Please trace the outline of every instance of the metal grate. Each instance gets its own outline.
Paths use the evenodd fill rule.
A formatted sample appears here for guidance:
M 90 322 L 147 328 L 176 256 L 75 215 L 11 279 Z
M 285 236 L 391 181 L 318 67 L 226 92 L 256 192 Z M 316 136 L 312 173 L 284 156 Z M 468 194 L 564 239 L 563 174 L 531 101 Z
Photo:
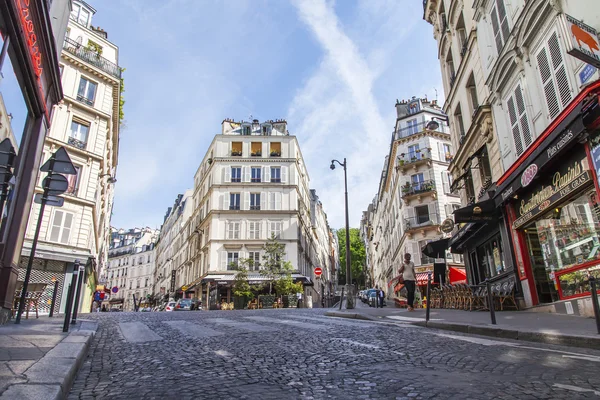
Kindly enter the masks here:
M 58 281 L 58 291 L 54 311 L 55 315 L 59 312 L 63 288 L 65 279 L 66 263 L 60 261 L 35 259 L 33 265 L 30 278 L 30 283 L 46 283 L 47 287 L 39 302 L 39 313 L 49 314 L 54 286 L 52 279 L 54 276 Z M 26 269 L 29 257 L 21 257 L 18 272 L 18 280 L 23 281 L 25 277 Z

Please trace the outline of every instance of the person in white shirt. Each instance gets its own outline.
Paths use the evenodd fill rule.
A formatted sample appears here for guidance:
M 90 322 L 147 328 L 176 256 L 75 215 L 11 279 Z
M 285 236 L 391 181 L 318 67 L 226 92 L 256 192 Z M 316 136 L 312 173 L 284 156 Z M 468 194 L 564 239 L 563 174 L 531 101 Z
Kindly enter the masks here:
M 403 263 L 398 273 L 403 277 L 405 286 L 407 290 L 407 295 L 408 311 L 414 311 L 414 301 L 416 285 L 416 280 L 414 268 L 414 264 L 411 260 L 411 255 L 406 252 Z

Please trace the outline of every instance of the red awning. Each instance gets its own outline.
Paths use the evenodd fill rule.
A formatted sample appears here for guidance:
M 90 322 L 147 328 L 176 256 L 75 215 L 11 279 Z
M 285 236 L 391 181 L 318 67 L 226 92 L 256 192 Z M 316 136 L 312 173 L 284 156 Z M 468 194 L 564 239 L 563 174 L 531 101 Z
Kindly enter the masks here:
M 425 272 L 421 273 L 416 273 L 416 285 L 418 286 L 422 286 L 427 285 L 428 277 L 428 272 Z
M 467 283 L 467 276 L 465 271 L 463 268 L 451 267 L 449 269 L 449 280 L 451 284 L 463 283 Z

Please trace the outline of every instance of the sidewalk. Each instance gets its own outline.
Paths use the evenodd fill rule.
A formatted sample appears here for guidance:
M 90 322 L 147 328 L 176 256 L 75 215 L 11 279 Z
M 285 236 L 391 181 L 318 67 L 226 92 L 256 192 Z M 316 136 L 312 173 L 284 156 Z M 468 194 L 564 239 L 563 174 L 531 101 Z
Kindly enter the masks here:
M 15 325 L 13 321 L 0 326 L 0 400 L 9 399 L 23 399 L 50 400 L 66 398 L 76 374 L 80 366 L 87 354 L 87 350 L 97 328 L 97 322 L 87 321 L 79 318 L 77 325 L 71 325 L 69 333 L 62 333 L 63 316 L 52 318 L 44 316 L 37 319 L 30 316 L 30 320 L 22 319 L 20 325 Z
M 505 338 L 572 346 L 600 349 L 600 336 L 597 332 L 595 319 L 551 313 L 547 313 L 524 311 L 496 311 L 497 325 L 492 325 L 489 311 L 467 311 L 447 309 L 431 309 L 429 323 L 425 322 L 426 309 L 417 309 L 413 312 L 409 312 L 405 309 L 395 307 L 393 301 L 387 301 L 388 306 L 381 308 L 372 308 L 358 300 L 354 310 L 337 309 L 327 312 L 328 316 L 406 323 L 432 328 L 442 329 L 474 334 Z

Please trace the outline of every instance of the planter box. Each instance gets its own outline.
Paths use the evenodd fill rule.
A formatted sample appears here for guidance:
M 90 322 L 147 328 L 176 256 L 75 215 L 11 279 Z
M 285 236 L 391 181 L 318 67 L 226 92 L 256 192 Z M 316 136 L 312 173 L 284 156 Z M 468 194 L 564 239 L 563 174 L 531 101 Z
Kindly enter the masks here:
M 284 308 L 296 308 L 297 306 L 297 297 L 294 293 L 293 295 L 286 295 L 282 296 L 282 300 L 283 302 Z
M 276 300 L 277 296 L 273 295 L 263 295 L 259 296 L 259 302 L 262 302 L 263 306 L 263 308 L 271 308 Z

